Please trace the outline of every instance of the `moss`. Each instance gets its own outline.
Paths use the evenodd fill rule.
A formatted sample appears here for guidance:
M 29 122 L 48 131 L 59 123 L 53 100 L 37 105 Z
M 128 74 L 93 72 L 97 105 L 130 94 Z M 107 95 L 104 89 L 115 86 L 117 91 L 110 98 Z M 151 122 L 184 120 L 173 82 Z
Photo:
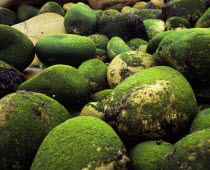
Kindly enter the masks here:
M 154 2 L 149 2 L 141 9 L 157 9 L 157 7 L 152 3 Z
M 103 90 L 93 94 L 90 99 L 91 101 L 96 102 L 98 101 L 104 103 L 103 101 L 106 100 L 106 99 L 108 96 L 113 90 L 114 89 L 107 89 Z
M 62 16 L 66 15 L 65 14 L 62 8 L 58 3 L 51 1 L 46 3 L 40 8 L 42 9 L 40 9 L 38 14 L 49 13 L 56 13 Z
M 140 9 L 142 10 L 135 11 L 134 14 L 135 14 L 141 18 L 142 20 L 153 19 L 160 19 L 161 17 L 162 10 L 158 9 Z
M 151 39 L 157 34 L 161 32 L 164 32 L 165 30 L 165 22 L 159 19 L 146 19 L 148 20 L 144 20 L 143 22 L 145 26 L 147 34 L 149 39 Z
M 74 4 L 67 12 L 64 19 L 64 25 L 68 33 L 70 33 L 82 35 L 87 35 L 94 34 L 96 30 L 97 22 L 97 13 L 93 10 L 87 6 L 80 4 Z
M 70 118 L 68 111 L 60 104 L 56 101 L 49 97 L 45 95 L 38 93 L 22 91 L 18 91 L 20 92 L 10 94 L 4 97 L 0 101 L 0 159 L 0 165 L 1 169 L 29 169 L 32 163 L 34 157 L 40 145 L 45 137 L 49 132 L 53 128 Z
M 118 136 L 110 126 L 100 119 L 89 116 L 80 116 L 71 119 L 65 122 L 53 129 L 45 139 L 41 145 L 39 149 L 32 165 L 31 170 L 47 169 L 89 169 L 106 168 L 110 169 L 115 168 L 123 169 L 125 162 L 120 166 L 119 160 L 123 158 L 123 144 Z
M 102 102 L 96 101 L 98 102 L 90 102 L 83 107 L 79 115 L 80 116 L 92 116 L 103 120 L 104 118 L 104 104 L 103 106 Z
M 126 134 L 129 136 L 134 136 L 143 137 L 144 139 L 154 139 L 161 138 L 167 141 L 175 141 L 188 132 L 190 124 L 196 113 L 197 103 L 192 89 L 190 85 L 183 76 L 182 74 L 172 68 L 165 66 L 157 66 L 155 67 L 146 69 L 134 74 L 123 81 L 122 83 L 118 85 L 110 95 L 105 105 L 105 117 L 107 122 L 116 127 L 121 135 Z M 146 107 L 147 104 L 150 107 Z
M 176 31 L 163 31 L 165 32 L 161 32 L 157 34 L 153 37 L 152 38 L 149 42 L 149 44 L 148 44 L 146 52 L 150 54 L 154 54 L 155 53 L 157 49 L 159 44 L 164 37 Z
M 139 38 L 135 38 L 133 39 L 128 42 L 127 43 L 128 46 L 133 50 L 137 50 L 141 49 L 141 46 L 144 45 L 148 45 L 148 42 L 142 39 Z
M 107 78 L 107 68 L 106 64 L 101 61 L 102 60 L 95 59 L 91 59 L 82 63 L 78 68 L 78 72 L 85 76 L 86 78 L 90 80 L 91 88 L 93 92 L 101 91 L 102 90 L 107 88 L 108 87 Z
M 166 20 L 166 30 L 173 30 L 177 28 L 189 28 L 191 27 L 189 21 L 185 18 L 179 17 L 173 16 L 175 17 L 171 17 Z
M 171 151 L 171 153 L 174 149 L 173 145 L 172 145 L 169 143 L 159 140 L 155 141 L 149 141 L 143 142 L 134 147 L 131 152 L 130 156 L 132 161 L 132 165 L 135 170 L 157 170 L 161 169 L 161 166 L 164 160 L 167 153 Z
M 191 28 L 193 29 L 188 29 L 176 32 L 172 34 L 166 36 L 160 43 L 158 47 L 157 53 L 159 57 L 164 59 L 168 64 L 174 68 L 179 71 L 190 81 L 193 88 L 196 86 L 200 87 L 202 84 L 207 82 L 210 80 L 209 73 L 209 68 L 210 60 L 209 55 L 210 49 L 208 44 L 210 43 L 209 35 L 210 31 L 209 29 L 201 28 Z
M 14 68 L 8 64 L 0 60 L 0 98 L 8 94 L 16 91 L 18 86 L 25 81 L 25 79 L 24 75 Z
M 128 77 L 132 75 L 137 72 L 141 71 L 141 70 L 156 66 L 157 65 L 156 58 L 155 58 L 149 54 L 139 51 L 129 51 L 121 53 L 114 58 L 109 65 L 107 73 L 107 77 L 110 88 L 114 88 L 124 80 Z
M 89 59 L 94 57 L 96 53 L 96 46 L 94 42 L 89 38 L 84 36 L 69 34 L 55 34 L 53 35 L 47 35 L 38 40 L 36 44 L 35 49 L 37 55 L 40 60 L 44 65 L 49 66 L 57 64 L 65 64 L 77 67 L 83 62 Z
M 17 23 L 17 17 L 16 13 L 15 13 L 12 11 L 6 8 L 0 7 L 0 24 L 9 25 L 9 26 L 13 25 Z
M 164 6 L 162 14 L 164 19 L 166 20 L 167 19 L 170 17 L 176 16 L 188 19 L 191 24 L 191 25 L 195 25 L 194 24 L 206 10 L 205 2 L 202 0 L 195 0 L 191 1 L 185 0 L 179 1 L 181 0 L 172 0 L 174 1 L 170 1 Z
M 104 35 L 100 34 L 95 34 L 88 36 L 88 37 L 94 41 L 96 45 L 96 49 L 97 48 L 105 50 L 107 49 L 107 45 L 109 41 L 108 37 Z
M 208 109 L 205 109 L 199 112 L 194 119 L 191 125 L 190 133 L 191 131 L 191 133 L 202 130 L 209 129 L 210 129 L 210 108 L 206 108 Z
M 78 72 L 78 70 L 73 67 L 65 65 L 54 65 L 52 66 L 47 68 L 41 72 L 41 73 L 30 79 L 21 84 L 18 88 L 18 90 L 24 90 L 38 92 L 42 93 L 54 98 L 62 104 L 69 109 L 70 106 L 75 107 L 77 107 L 84 104 L 85 103 L 89 100 L 90 92 L 90 88 L 89 81 L 82 74 Z
M 144 24 L 139 16 L 133 14 L 117 12 L 113 11 L 107 11 L 101 16 L 98 22 L 98 33 L 101 34 L 105 35 L 110 39 L 115 36 L 119 37 L 125 41 L 128 41 L 134 38 L 141 38 L 145 40 L 147 40 L 147 37 Z
M 129 47 L 128 46 L 120 37 L 113 37 L 113 39 L 112 37 L 108 43 L 107 48 L 107 53 L 110 60 L 111 60 L 119 54 L 123 52 L 130 51 L 131 51 L 131 48 Z
M 109 60 L 108 55 L 106 50 L 101 50 L 103 49 L 96 48 L 96 54 L 95 58 L 100 60 L 104 62 L 104 63 L 109 62 Z
M 9 64 L 15 68 L 20 71 L 22 71 L 27 67 L 29 66 L 32 61 L 34 57 L 34 46 L 30 39 L 25 35 L 23 33 L 12 27 L 0 24 L 0 50 L 1 48 L 0 56 L 0 60 L 1 60 Z
M 177 170 L 186 169 L 198 169 L 207 170 L 210 168 L 209 164 L 210 158 L 210 153 L 209 149 L 210 143 L 209 137 L 210 139 L 210 130 L 202 130 L 204 131 L 199 131 L 186 136 L 178 141 L 175 145 L 175 151 L 173 154 L 169 154 L 172 156 L 167 156 L 163 164 L 162 169 L 179 169 Z
M 37 15 L 38 15 L 39 9 L 35 7 L 28 5 L 20 5 L 17 11 L 17 15 L 18 19 L 19 22 L 23 22 Z
M 195 28 L 209 28 L 210 26 L 210 8 L 208 8 L 205 12 L 198 20 L 195 25 Z M 209 3 L 210 5 L 210 2 Z

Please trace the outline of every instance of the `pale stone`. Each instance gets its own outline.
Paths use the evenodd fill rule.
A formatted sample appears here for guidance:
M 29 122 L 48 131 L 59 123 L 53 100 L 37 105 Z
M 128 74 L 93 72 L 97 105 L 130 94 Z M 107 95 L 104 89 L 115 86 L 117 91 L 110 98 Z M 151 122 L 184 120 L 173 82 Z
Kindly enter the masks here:
M 143 2 L 137 2 L 133 7 L 133 8 L 140 9 L 144 8 L 145 5 L 147 5 L 147 2 L 141 1 Z

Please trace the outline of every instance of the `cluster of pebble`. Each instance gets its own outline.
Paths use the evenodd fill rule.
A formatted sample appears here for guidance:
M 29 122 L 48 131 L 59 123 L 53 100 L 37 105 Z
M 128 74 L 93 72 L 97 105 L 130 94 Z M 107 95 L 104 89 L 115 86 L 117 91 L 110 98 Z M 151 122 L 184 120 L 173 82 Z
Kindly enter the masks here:
M 18 1 L 6 0 L 0 3 L 0 169 L 27 169 L 36 170 L 69 169 L 75 170 L 102 169 L 110 170 L 117 169 L 153 170 L 190 169 L 209 169 L 210 153 L 210 93 L 210 0 L 153 0 L 149 1 L 129 0 L 87 0 L 70 2 L 66 0 L 56 1 L 26 0 Z

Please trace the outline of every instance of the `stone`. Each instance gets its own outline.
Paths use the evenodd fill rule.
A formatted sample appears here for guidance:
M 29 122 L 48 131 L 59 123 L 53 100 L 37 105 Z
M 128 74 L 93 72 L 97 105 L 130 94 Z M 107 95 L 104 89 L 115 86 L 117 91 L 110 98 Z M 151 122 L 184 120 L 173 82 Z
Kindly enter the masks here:
M 190 28 L 191 26 L 188 20 L 185 18 L 174 16 L 175 17 L 171 17 L 167 19 L 165 23 L 166 23 L 166 28 L 167 32 L 169 30 L 174 30 L 179 29 L 179 30 L 181 29 Z
M 9 26 L 13 25 L 17 23 L 17 14 L 10 10 L 2 7 L 0 7 L 0 24 L 9 25 Z
M 195 28 L 209 28 L 210 26 L 210 8 L 208 8 L 205 12 L 198 20 L 195 25 Z
M 38 15 L 39 9 L 29 5 L 20 5 L 18 9 L 17 10 L 17 14 L 18 20 L 19 22 L 23 22 L 37 15 Z
M 144 8 L 147 3 L 147 2 L 142 1 L 140 2 L 134 3 L 136 4 L 132 7 L 138 9 L 139 9 L 139 10 L 143 8 Z
M 49 13 L 56 13 L 62 16 L 65 16 L 65 14 L 62 8 L 58 3 L 51 1 L 46 3 L 40 8 L 42 9 L 40 9 L 38 14 Z

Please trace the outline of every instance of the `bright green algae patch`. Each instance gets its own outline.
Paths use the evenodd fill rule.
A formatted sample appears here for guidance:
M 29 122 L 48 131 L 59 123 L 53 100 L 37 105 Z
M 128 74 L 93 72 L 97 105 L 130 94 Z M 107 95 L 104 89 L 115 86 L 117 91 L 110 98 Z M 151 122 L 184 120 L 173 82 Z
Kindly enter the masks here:
M 39 149 L 32 165 L 31 170 L 40 170 L 44 169 L 48 170 L 55 169 L 82 169 L 86 170 L 91 169 L 109 169 L 116 168 L 123 169 L 125 162 L 120 165 L 119 161 L 123 156 L 123 144 L 118 136 L 115 132 L 110 126 L 100 119 L 89 116 L 80 116 L 68 120 L 55 128 L 54 128 L 44 140 Z
M 205 109 L 199 112 L 193 120 L 193 122 L 192 122 L 190 131 L 191 133 L 194 132 L 207 129 L 210 129 L 210 108 L 206 108 L 208 109 Z
M 163 164 L 162 169 L 178 170 L 189 169 L 196 169 L 209 170 L 210 168 L 210 163 L 209 165 L 210 159 L 210 129 L 206 130 L 195 132 L 179 140 L 175 145 L 175 152 L 169 156 L 168 155 Z
M 41 143 L 50 130 L 71 117 L 68 112 L 63 106 L 53 99 L 43 94 L 39 93 L 30 92 L 22 91 L 18 91 L 20 92 L 10 94 L 4 97 L 0 101 L 0 160 L 0 169 L 29 169 L 32 163 L 34 157 Z
M 38 92 L 46 94 L 51 97 L 52 97 L 69 109 L 70 106 L 77 107 L 75 106 L 82 105 L 88 101 L 89 101 L 90 91 L 90 85 L 88 79 L 85 78 L 83 74 L 79 73 L 77 69 L 73 67 L 66 65 L 54 65 L 50 67 L 49 67 L 41 72 L 41 73 L 30 79 L 21 84 L 18 88 L 20 90 L 24 90 Z
M 161 166 L 168 152 L 173 151 L 174 149 L 173 145 L 169 143 L 162 141 L 147 141 L 142 143 L 141 143 L 134 147 L 131 152 L 130 157 L 132 161 L 132 167 L 136 170 L 157 170 L 161 169 Z
M 47 66 L 49 66 L 57 64 L 63 64 L 70 65 L 76 67 L 78 67 L 82 62 L 86 61 L 86 60 L 94 57 L 96 53 L 96 46 L 94 42 L 90 38 L 83 36 L 71 34 L 55 34 L 51 35 L 47 35 L 38 40 L 35 47 L 35 51 L 37 55 L 41 62 Z
M 1 60 L 9 64 L 15 68 L 20 71 L 22 71 L 27 67 L 29 66 L 32 61 L 34 57 L 34 46 L 30 39 L 25 35 L 21 32 L 14 28 L 9 26 L 0 24 L 0 60 Z
M 151 139 L 162 138 L 167 140 L 173 140 L 178 138 L 188 131 L 191 122 L 196 113 L 197 103 L 192 89 L 190 85 L 183 76 L 182 74 L 170 67 L 162 66 L 155 67 L 146 69 L 134 74 L 126 79 L 113 90 L 109 97 L 105 106 L 105 117 L 107 122 L 118 129 L 120 134 L 124 134 L 134 136 L 138 136 Z

